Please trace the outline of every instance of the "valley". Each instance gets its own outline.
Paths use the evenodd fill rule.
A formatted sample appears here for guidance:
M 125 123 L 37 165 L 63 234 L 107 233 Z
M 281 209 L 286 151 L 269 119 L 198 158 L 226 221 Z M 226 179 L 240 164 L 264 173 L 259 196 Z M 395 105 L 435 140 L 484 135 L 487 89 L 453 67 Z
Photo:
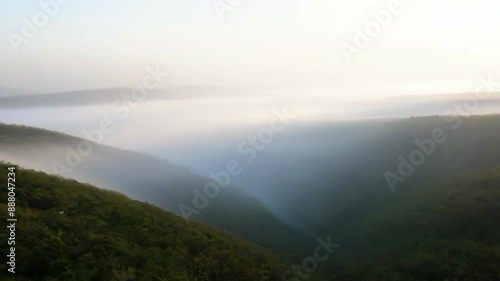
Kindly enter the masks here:
M 498 1 L 302 0 L 255 1 L 231 0 L 203 1 L 198 0 L 98 1 L 41 0 L 35 1 L 0 1 L 0 127 L 0 220 L 0 281 L 449 281 L 500 281 L 500 49 Z

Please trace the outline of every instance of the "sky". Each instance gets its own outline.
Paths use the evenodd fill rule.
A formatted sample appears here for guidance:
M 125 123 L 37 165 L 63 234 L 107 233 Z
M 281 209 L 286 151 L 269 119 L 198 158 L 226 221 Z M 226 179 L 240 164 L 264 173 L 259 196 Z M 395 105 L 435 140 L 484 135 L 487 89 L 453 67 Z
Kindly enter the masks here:
M 171 86 L 227 87 L 255 89 L 254 95 L 265 94 L 310 96 L 315 95 L 339 99 L 365 99 L 376 96 L 436 94 L 474 91 L 478 77 L 489 75 L 496 76 L 500 75 L 500 39 L 498 35 L 500 2 L 491 0 L 465 1 L 354 0 L 350 1 L 324 0 L 223 0 L 145 0 L 141 1 L 95 0 L 65 0 L 63 5 L 55 0 L 17 1 L 0 0 L 0 86 L 39 92 L 56 92 L 73 90 L 118 87 L 133 87 L 141 81 L 146 66 L 158 65 L 172 75 L 162 86 L 167 89 Z M 43 3 L 56 3 L 57 9 L 31 39 L 22 36 L 27 21 L 33 23 L 33 16 L 43 12 Z M 377 22 L 380 29 L 362 49 L 354 43 L 357 31 L 373 26 L 374 14 L 390 13 L 390 19 L 384 26 Z M 349 45 L 358 51 L 347 59 L 341 47 Z M 13 47 L 13 34 L 24 38 L 17 51 Z M 229 8 L 222 15 L 213 5 Z M 391 13 L 390 5 L 397 5 L 399 13 Z

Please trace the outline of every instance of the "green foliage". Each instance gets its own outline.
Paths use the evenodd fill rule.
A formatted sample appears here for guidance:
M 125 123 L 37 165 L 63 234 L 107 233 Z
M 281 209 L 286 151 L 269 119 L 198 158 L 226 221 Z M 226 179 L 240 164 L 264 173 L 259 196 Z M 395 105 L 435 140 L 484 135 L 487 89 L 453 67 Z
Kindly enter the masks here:
M 16 171 L 16 214 L 18 218 L 16 244 L 16 279 L 11 280 L 79 280 L 87 281 L 118 280 L 170 280 L 175 281 L 242 280 L 278 280 L 286 265 L 281 261 L 275 258 L 266 250 L 209 226 L 194 222 L 188 223 L 175 215 L 146 203 L 134 201 L 118 193 L 99 189 L 92 186 L 34 171 L 18 169 Z M 7 183 L 7 165 L 3 162 L 0 166 L 0 182 Z M 7 244 L 3 242 L 0 246 L 0 253 L 7 253 Z M 6 263 L 2 262 L 0 272 L 6 273 Z M 2 192 L 1 202 L 6 202 L 6 192 Z M 0 209 L 7 210 L 6 203 L 1 203 Z M 5 211 L 0 219 L 5 220 Z
M 347 224 L 336 233 L 349 241 L 370 241 L 353 256 L 340 258 L 331 263 L 327 273 L 328 280 L 345 281 L 349 280 L 420 281 L 443 280 L 448 277 L 460 280 L 476 280 L 489 281 L 500 280 L 500 220 L 500 166 L 478 174 L 457 177 L 426 186 L 415 186 L 400 193 L 390 202 L 380 205 L 369 213 L 362 219 Z M 355 248 L 353 244 L 346 243 L 342 249 L 352 252 Z

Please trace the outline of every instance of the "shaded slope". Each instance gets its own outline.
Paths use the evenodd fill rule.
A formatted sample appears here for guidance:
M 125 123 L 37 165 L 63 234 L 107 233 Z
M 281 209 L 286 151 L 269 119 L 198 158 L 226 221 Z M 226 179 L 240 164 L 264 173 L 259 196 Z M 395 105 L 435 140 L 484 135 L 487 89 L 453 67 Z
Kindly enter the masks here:
M 363 216 L 377 205 L 391 199 L 396 193 L 405 192 L 406 188 L 418 184 L 428 184 L 448 177 L 490 168 L 500 164 L 500 115 L 461 117 L 461 126 L 455 130 L 455 121 L 439 116 L 387 120 L 369 120 L 341 122 L 306 123 L 287 130 L 272 144 L 275 148 L 260 156 L 245 170 L 245 174 L 238 178 L 248 186 L 255 187 L 257 193 L 264 194 L 277 207 L 274 211 L 284 219 L 308 230 L 313 230 L 322 235 L 334 231 L 357 216 Z M 405 183 L 396 183 L 396 192 L 392 193 L 384 177 L 386 171 L 396 172 L 400 163 L 399 156 L 409 159 L 409 155 L 418 148 L 414 141 L 429 139 L 435 128 L 442 128 L 448 137 L 444 143 L 436 145 L 434 153 L 425 158 L 425 162 L 416 168 L 413 174 L 405 179 Z M 268 173 L 270 166 L 273 173 Z
M 452 122 L 448 122 L 442 117 L 411 118 L 402 120 L 384 121 L 367 125 L 359 124 L 356 129 L 365 133 L 356 133 L 365 136 L 370 141 L 364 141 L 351 156 L 350 161 L 347 165 L 348 170 L 340 168 L 345 174 L 341 181 L 337 181 L 337 185 L 317 192 L 323 194 L 328 194 L 332 200 L 322 216 L 317 221 L 324 226 L 324 222 L 334 222 L 331 228 L 320 227 L 325 231 L 342 228 L 343 224 L 367 215 L 372 210 L 390 203 L 397 195 L 405 193 L 411 186 L 422 186 L 435 183 L 440 180 L 459 175 L 482 171 L 500 164 L 500 147 L 496 144 L 500 143 L 500 115 L 484 116 L 461 117 L 461 126 L 454 131 Z M 445 142 L 441 144 L 435 143 L 435 151 L 425 158 L 424 162 L 419 166 L 414 166 L 414 172 L 402 183 L 398 183 L 395 187 L 395 192 L 391 192 L 383 174 L 388 171 L 398 174 L 397 169 L 401 162 L 398 157 L 402 157 L 408 160 L 411 153 L 421 149 L 415 144 L 416 140 L 422 141 L 431 138 L 432 131 L 437 128 L 442 128 L 447 137 Z
M 481 280 L 490 281 L 499 280 L 500 276 L 500 217 L 500 166 L 483 172 L 451 178 L 432 185 L 411 187 L 404 193 L 399 194 L 390 202 L 376 207 L 362 218 L 350 222 L 336 233 L 345 243 L 337 256 L 337 261 L 331 265 L 327 280 L 385 280 L 389 281 L 404 280 L 445 280 L 445 278 L 461 280 Z M 353 242 L 364 241 L 362 245 Z
M 135 199 L 152 203 L 158 206 L 179 214 L 179 203 L 193 205 L 194 189 L 202 189 L 210 180 L 197 175 L 184 168 L 151 156 L 100 145 L 94 144 L 94 150 L 87 156 L 83 157 L 83 161 L 66 176 L 85 182 L 122 192 Z M 297 231 L 282 222 L 269 212 L 262 204 L 242 191 L 237 186 L 230 186 L 221 190 L 220 195 L 211 200 L 207 208 L 200 210 L 200 214 L 191 217 L 191 219 L 200 220 L 222 228 L 283 255 L 294 257 L 301 256 L 294 250 L 290 251 L 290 245 L 299 245 L 293 250 L 306 245 L 308 240 Z M 81 139 L 58 133 L 24 126 L 6 125 L 0 124 L 0 159 L 15 162 L 27 167 L 53 173 L 52 162 L 58 162 L 64 164 L 68 153 L 67 148 L 76 149 Z

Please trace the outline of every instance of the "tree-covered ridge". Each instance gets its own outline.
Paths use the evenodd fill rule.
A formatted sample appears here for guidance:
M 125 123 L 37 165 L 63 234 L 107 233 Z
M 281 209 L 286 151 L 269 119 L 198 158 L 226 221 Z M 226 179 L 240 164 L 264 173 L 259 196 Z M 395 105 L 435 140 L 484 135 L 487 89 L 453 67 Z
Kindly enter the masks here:
M 380 205 L 361 220 L 354 221 L 336 234 L 347 240 L 365 242 L 355 248 L 347 243 L 343 247 L 350 252 L 351 257 L 336 260 L 331 266 L 325 280 L 345 281 L 349 280 L 420 281 L 437 281 L 455 277 L 459 280 L 472 280 L 491 281 L 500 280 L 500 166 L 483 172 L 449 179 L 425 186 L 414 186 L 403 192 L 396 193 L 391 203 Z
M 92 153 L 82 157 L 81 164 L 74 168 L 67 166 L 73 171 L 63 176 L 83 182 L 88 182 L 100 187 L 119 191 L 134 199 L 150 203 L 177 214 L 181 215 L 179 204 L 188 204 L 193 207 L 194 189 L 201 189 L 214 179 L 198 175 L 186 168 L 156 157 L 136 152 L 116 148 L 92 142 L 93 146 Z M 239 186 L 229 185 L 215 198 L 210 200 L 210 204 L 197 215 L 190 216 L 192 220 L 203 222 L 237 235 L 247 240 L 269 249 L 278 255 L 296 260 L 301 259 L 311 246 L 308 238 L 297 230 L 284 223 L 268 210 L 260 201 L 246 193 Z M 9 125 L 0 123 L 0 159 L 16 163 L 24 167 L 54 174 L 53 166 L 55 162 L 67 165 L 68 147 L 74 151 L 83 139 L 48 130 L 20 125 Z M 289 245 L 295 245 L 292 249 Z
M 18 219 L 16 226 L 16 278 L 7 276 L 8 280 L 153 280 L 278 280 L 286 269 L 285 263 L 275 258 L 266 250 L 209 226 L 194 222 L 186 223 L 182 218 L 151 205 L 130 199 L 121 194 L 38 172 L 16 168 L 16 215 Z M 6 201 L 7 192 L 1 192 L 1 220 L 5 221 L 7 208 Z M 0 164 L 0 182 L 7 183 L 7 164 Z M 6 262 L 1 262 L 0 271 L 2 275 L 7 273 Z M 1 243 L 0 249 L 1 253 L 7 253 L 7 243 Z M 2 234 L 6 238 L 6 232 L 2 230 Z

